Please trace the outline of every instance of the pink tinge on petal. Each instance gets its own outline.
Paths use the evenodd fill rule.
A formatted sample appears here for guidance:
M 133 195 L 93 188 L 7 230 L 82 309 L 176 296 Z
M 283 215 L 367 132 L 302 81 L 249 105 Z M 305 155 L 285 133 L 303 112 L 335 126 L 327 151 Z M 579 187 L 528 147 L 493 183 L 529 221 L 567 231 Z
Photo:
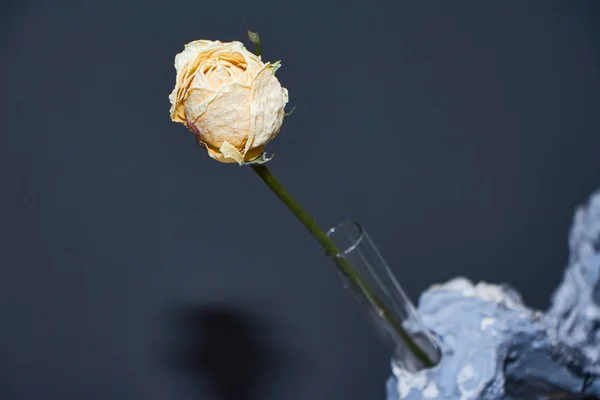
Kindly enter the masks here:
M 199 145 L 201 145 L 203 148 L 205 144 L 200 141 L 200 132 L 198 128 L 186 119 L 185 124 L 194 134 Z
M 187 127 L 191 130 L 197 135 L 201 134 L 200 133 L 197 127 L 193 125 L 187 118 L 185 122 Z

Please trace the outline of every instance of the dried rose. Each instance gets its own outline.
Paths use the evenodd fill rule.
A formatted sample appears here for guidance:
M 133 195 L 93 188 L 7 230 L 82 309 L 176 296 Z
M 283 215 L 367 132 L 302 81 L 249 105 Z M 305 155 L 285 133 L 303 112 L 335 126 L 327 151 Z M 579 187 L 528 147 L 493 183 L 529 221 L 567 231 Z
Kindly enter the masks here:
M 280 63 L 263 63 L 260 58 L 247 50 L 241 42 L 222 43 L 218 41 L 198 40 L 186 45 L 184 51 L 175 57 L 176 85 L 169 97 L 171 104 L 171 119 L 176 122 L 184 123 L 196 136 L 198 142 L 207 149 L 210 157 L 221 162 L 242 164 L 261 156 L 265 145 L 278 134 L 285 115 L 284 108 L 288 100 L 288 91 L 283 88 L 274 74 Z

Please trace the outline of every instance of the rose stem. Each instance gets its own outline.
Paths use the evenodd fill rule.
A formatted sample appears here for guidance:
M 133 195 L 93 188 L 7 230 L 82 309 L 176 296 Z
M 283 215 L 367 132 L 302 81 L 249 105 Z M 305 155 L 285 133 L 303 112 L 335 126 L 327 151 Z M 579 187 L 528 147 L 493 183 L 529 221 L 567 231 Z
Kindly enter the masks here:
M 339 256 L 340 252 L 335 244 L 310 216 L 271 173 L 267 167 L 263 164 L 254 164 L 250 166 L 297 218 L 309 231 L 312 235 L 319 243 L 330 257 L 332 257 L 341 273 L 353 284 L 368 301 L 370 304 L 374 305 L 379 312 L 389 323 L 401 338 L 412 353 L 428 368 L 433 367 L 435 365 L 424 351 L 416 344 L 398 321 L 394 319 L 389 311 L 382 302 L 373 292 L 354 267 L 350 264 L 346 258 Z

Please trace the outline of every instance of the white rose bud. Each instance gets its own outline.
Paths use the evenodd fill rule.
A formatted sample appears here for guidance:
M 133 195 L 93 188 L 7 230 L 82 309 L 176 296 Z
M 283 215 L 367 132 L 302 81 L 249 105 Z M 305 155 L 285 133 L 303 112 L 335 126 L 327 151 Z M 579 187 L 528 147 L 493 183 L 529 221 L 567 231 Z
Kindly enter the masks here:
M 169 97 L 171 104 L 170 114 L 173 121 L 183 123 L 195 134 L 197 139 L 208 151 L 209 156 L 220 162 L 242 164 L 257 158 L 263 153 L 264 146 L 276 136 L 280 129 L 285 115 L 284 108 L 288 100 L 288 91 L 280 85 L 274 73 L 279 64 L 263 63 L 260 58 L 247 50 L 241 42 L 222 43 L 218 41 L 197 40 L 186 45 L 184 51 L 175 57 L 176 85 Z

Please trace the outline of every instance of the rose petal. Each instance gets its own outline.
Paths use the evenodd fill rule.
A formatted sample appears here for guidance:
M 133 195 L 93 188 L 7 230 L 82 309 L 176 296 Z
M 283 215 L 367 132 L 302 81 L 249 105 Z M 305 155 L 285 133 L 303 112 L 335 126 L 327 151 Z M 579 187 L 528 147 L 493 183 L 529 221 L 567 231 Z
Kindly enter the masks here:
M 277 135 L 283 122 L 284 114 L 284 108 L 288 100 L 287 90 L 281 87 L 279 82 L 273 73 L 269 64 L 267 64 L 257 75 L 252 84 L 252 94 L 250 100 L 251 124 L 251 130 L 245 148 L 245 153 L 251 148 L 265 145 Z
M 237 148 L 232 145 L 227 141 L 224 141 L 220 148 L 220 151 L 222 155 L 226 158 L 232 159 L 236 161 L 237 163 L 241 165 L 243 163 L 244 159 L 242 155 Z
M 241 152 L 245 145 L 250 124 L 249 100 L 251 91 L 250 87 L 237 84 L 230 84 L 222 87 L 219 92 L 210 96 L 200 104 L 190 101 L 185 101 L 186 117 L 198 128 L 202 141 L 216 148 L 220 148 L 224 141 L 227 141 Z

